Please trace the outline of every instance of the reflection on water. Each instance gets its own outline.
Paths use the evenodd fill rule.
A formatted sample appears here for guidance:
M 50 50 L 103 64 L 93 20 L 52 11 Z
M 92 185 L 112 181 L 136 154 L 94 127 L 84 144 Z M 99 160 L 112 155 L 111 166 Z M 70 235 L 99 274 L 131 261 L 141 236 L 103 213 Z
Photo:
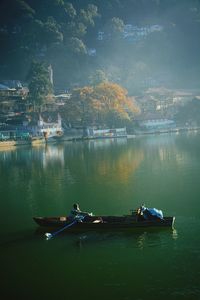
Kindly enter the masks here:
M 147 233 L 145 231 L 143 234 L 138 237 L 138 241 L 137 244 L 139 249 L 143 250 L 145 245 L 145 241 Z
M 178 238 L 178 233 L 176 229 L 173 229 L 172 232 L 172 238 L 175 240 L 179 239 Z
M 47 168 L 48 164 L 52 164 L 59 163 L 63 168 L 64 164 L 64 148 L 56 145 L 51 145 L 53 146 L 46 145 L 45 149 L 44 147 L 43 158 L 43 167 L 46 168 Z
M 11 146 L 7 147 L 0 147 L 0 152 L 2 152 L 4 153 L 5 156 L 7 152 L 8 153 L 12 151 L 15 151 L 16 149 L 16 147 L 14 146 Z
M 59 207 L 67 211 L 75 200 L 87 207 L 98 212 L 99 206 L 101 212 L 100 201 L 104 202 L 103 197 L 114 203 L 114 199 L 119 199 L 121 207 L 132 208 L 143 202 L 148 206 L 157 206 L 164 209 L 176 206 L 175 196 L 181 195 L 182 188 L 189 200 L 191 184 L 196 192 L 199 187 L 194 183 L 198 181 L 199 159 L 199 147 L 195 136 L 187 142 L 186 137 L 173 135 L 169 136 L 150 136 L 133 140 L 121 139 L 92 140 L 88 142 L 56 145 L 48 145 L 35 148 L 27 147 L 19 147 L 12 151 L 0 151 L 0 171 L 2 175 L 0 186 L 0 192 L 5 194 L 5 198 L 19 189 L 18 194 L 23 190 L 23 196 L 28 202 L 32 214 L 38 213 L 41 206 L 41 199 L 48 199 L 54 209 Z M 9 182 L 10 190 L 6 193 L 4 186 Z M 99 199 L 99 204 L 96 202 L 92 204 L 93 199 Z M 195 152 L 195 156 L 189 154 Z M 127 201 L 133 202 L 127 205 Z M 184 202 L 184 197 L 180 200 Z M 160 204 L 163 200 L 167 200 Z
M 3 277 L 3 290 L 9 298 L 8 291 L 14 286 L 12 300 L 22 296 L 22 290 L 28 299 L 37 299 L 39 294 L 43 299 L 57 297 L 63 298 L 63 295 L 84 299 L 88 299 L 88 291 L 98 299 L 108 298 L 117 300 L 126 299 L 172 299 L 177 300 L 200 299 L 199 283 L 200 247 L 199 233 L 200 229 L 199 208 L 200 142 L 199 135 L 180 135 L 172 135 L 144 137 L 128 140 L 117 140 L 80 142 L 33 148 L 29 147 L 17 148 L 13 151 L 0 151 L 0 184 L 1 206 L 0 214 L 1 222 L 0 228 L 2 245 L 1 250 Z M 74 202 L 78 202 L 83 210 L 92 211 L 97 215 L 120 215 L 127 214 L 130 208 L 135 208 L 144 201 L 148 207 L 162 208 L 164 215 L 176 216 L 175 229 L 157 230 L 144 229 L 127 232 L 93 232 L 75 235 L 61 234 L 47 242 L 43 235 L 33 235 L 37 227 L 31 218 L 34 216 L 67 215 Z M 48 287 L 55 286 L 54 290 Z
M 96 149 L 109 147 L 113 145 L 123 145 L 127 144 L 127 138 L 110 138 L 108 139 L 104 139 L 90 140 L 86 143 L 88 143 L 88 147 L 91 151 L 91 149 Z
M 15 169 L 19 164 L 23 165 L 23 169 L 31 170 L 26 179 L 28 182 L 29 177 L 33 178 L 37 172 L 42 175 L 37 178 L 45 179 L 41 177 L 45 174 L 46 181 L 50 177 L 52 181 L 52 174 L 57 183 L 64 178 L 66 178 L 66 185 L 74 184 L 80 177 L 86 179 L 87 178 L 91 181 L 99 182 L 100 177 L 106 184 L 112 182 L 127 184 L 136 171 L 139 167 L 144 158 L 144 153 L 142 149 L 136 149 L 133 147 L 127 147 L 127 139 L 121 139 L 110 139 L 90 141 L 82 144 L 52 145 L 48 145 L 35 148 L 19 149 L 13 152 L 8 152 L 0 153 L 0 168 L 2 161 L 5 165 L 11 161 L 10 168 Z M 30 183 L 25 186 L 30 187 Z
M 151 230 L 141 230 L 143 229 L 138 230 L 115 232 L 110 231 L 108 232 L 88 232 L 81 234 L 75 233 L 77 234 L 70 234 L 70 238 L 68 238 L 66 233 L 56 237 L 55 239 L 67 239 L 68 244 L 71 238 L 71 245 L 77 248 L 78 246 L 79 250 L 89 247 L 110 247 L 111 244 L 121 248 L 127 247 L 128 248 L 138 249 L 142 251 L 149 248 L 168 247 L 173 242 L 174 238 L 177 239 L 177 234 L 175 238 L 175 233 L 170 229 L 163 229 L 155 228 L 154 230 L 150 229 Z M 51 243 L 54 241 L 52 239 Z

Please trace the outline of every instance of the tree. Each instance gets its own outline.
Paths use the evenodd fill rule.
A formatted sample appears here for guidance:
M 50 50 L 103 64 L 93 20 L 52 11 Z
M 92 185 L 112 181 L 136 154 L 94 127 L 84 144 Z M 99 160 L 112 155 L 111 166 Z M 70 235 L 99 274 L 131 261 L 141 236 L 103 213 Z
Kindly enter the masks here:
M 69 22 L 66 26 L 65 26 L 63 30 L 64 32 L 65 40 L 69 41 L 68 40 L 70 36 L 81 38 L 83 38 L 87 31 L 86 32 L 87 27 L 82 23 L 80 22 L 78 23 L 74 21 Z
M 84 126 L 93 123 L 93 119 L 95 115 L 94 108 L 92 104 L 93 99 L 92 98 L 93 88 L 91 87 L 86 87 L 82 88 L 78 88 L 73 90 L 72 96 L 68 101 L 65 107 L 64 111 L 61 112 L 62 116 L 66 121 L 67 123 L 78 124 Z
M 98 99 L 100 102 L 102 106 L 102 116 L 104 120 L 105 123 L 109 124 L 109 126 L 118 126 L 124 124 L 122 123 L 130 122 L 135 114 L 139 113 L 139 109 L 138 108 L 134 102 L 134 99 L 128 97 L 128 93 L 126 89 L 115 83 L 105 82 L 107 83 L 102 83 L 95 87 L 94 90 L 94 98 Z
M 72 37 L 70 40 L 69 46 L 69 50 L 70 49 L 72 53 L 79 54 L 86 54 L 87 50 L 86 52 L 86 48 L 84 44 L 80 39 Z
M 72 3 L 67 2 L 67 3 L 64 4 L 64 9 L 68 17 L 72 19 L 77 15 L 77 13 L 75 9 L 72 4 Z
M 132 119 L 139 111 L 133 99 L 129 98 L 127 94 L 127 91 L 120 86 L 114 83 L 106 82 L 107 83 L 102 83 L 95 86 L 94 87 L 88 86 L 81 88 L 76 89 L 73 91 L 71 99 L 69 99 L 64 109 L 61 113 L 63 118 L 69 123 L 78 123 L 83 126 L 98 125 L 105 125 L 110 127 L 117 126 L 125 125 L 127 122 L 131 122 Z
M 81 5 L 80 9 L 76 1 L 58 0 L 44 0 L 40 1 L 20 0 L 11 0 L 13 1 L 2 0 L 0 4 L 0 40 L 4 43 L 0 50 L 0 65 L 2 61 L 10 75 L 8 76 L 16 76 L 13 70 L 15 70 L 19 79 L 25 79 L 23 75 L 26 73 L 31 61 L 43 56 L 45 60 L 56 66 L 59 59 L 60 65 L 56 71 L 61 69 L 65 62 L 71 60 L 73 53 L 73 60 L 77 59 L 81 61 L 80 54 L 86 54 L 86 37 L 88 28 L 94 26 L 95 19 L 98 15 L 98 10 L 96 6 L 92 4 Z M 59 46 L 58 52 L 65 47 L 66 51 L 61 58 L 57 59 L 57 52 L 52 50 L 57 48 L 54 46 Z M 3 77 L 5 73 L 1 67 L 0 71 Z M 22 66 L 19 71 L 18 64 Z M 77 71 L 75 69 L 73 73 Z
M 44 41 L 46 45 L 51 45 L 52 43 L 61 42 L 63 41 L 63 35 L 61 31 L 60 30 L 59 26 L 56 21 L 53 17 L 48 17 L 47 21 L 43 24 L 43 34 L 42 34 Z
M 96 6 L 92 4 L 88 4 L 87 8 L 85 9 L 81 9 L 80 12 L 79 18 L 81 22 L 82 22 L 88 26 L 88 25 L 93 26 L 94 26 L 94 18 L 98 17 L 99 16 L 98 11 L 98 10 L 97 6 Z
M 19 0 L 13 0 L 11 5 L 10 1 L 2 0 L 0 4 L 0 26 L 4 26 L 8 28 L 7 29 L 11 30 L 15 28 L 16 27 L 24 25 L 24 23 L 26 23 L 32 19 L 35 14 L 35 10 L 30 7 L 25 1 Z
M 104 71 L 99 69 L 97 70 L 89 77 L 90 83 L 91 85 L 95 86 L 101 83 L 108 81 L 107 77 Z
M 112 38 L 119 38 L 122 33 L 124 29 L 124 24 L 123 20 L 119 19 L 121 18 L 114 17 L 108 21 L 105 27 L 105 32 L 106 30 L 107 34 L 112 36 Z
M 122 20 L 118 18 L 115 17 L 111 19 L 110 23 L 110 27 L 113 33 L 115 34 L 122 33 L 124 29 L 124 24 L 123 20 Z
M 27 76 L 27 79 L 29 83 L 29 97 L 28 97 L 30 102 L 35 105 L 40 109 L 43 104 L 47 101 L 47 97 L 52 93 L 52 85 L 50 81 L 50 76 L 48 68 L 46 64 L 34 61 L 33 61 L 30 68 L 29 72 Z

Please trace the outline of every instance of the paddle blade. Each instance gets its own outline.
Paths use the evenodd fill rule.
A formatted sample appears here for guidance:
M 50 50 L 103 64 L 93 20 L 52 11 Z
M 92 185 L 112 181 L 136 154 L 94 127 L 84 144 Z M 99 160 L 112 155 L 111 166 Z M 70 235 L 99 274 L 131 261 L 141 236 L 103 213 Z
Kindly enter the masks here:
M 45 233 L 45 238 L 46 236 L 47 240 L 53 237 L 54 236 L 50 233 Z

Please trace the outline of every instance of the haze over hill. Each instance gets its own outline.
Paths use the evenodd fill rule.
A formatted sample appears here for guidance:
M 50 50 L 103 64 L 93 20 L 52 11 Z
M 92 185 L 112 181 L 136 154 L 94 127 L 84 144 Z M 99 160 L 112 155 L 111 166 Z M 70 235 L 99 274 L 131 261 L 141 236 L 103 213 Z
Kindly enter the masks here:
M 199 82 L 200 68 L 199 56 L 200 48 L 199 38 L 200 34 L 200 0 L 145 0 L 141 1 L 131 0 L 124 1 L 116 0 L 105 1 L 95 0 L 88 1 L 40 0 L 2 0 L 0 6 L 0 79 L 16 79 L 25 80 L 32 60 L 45 61 L 52 66 L 54 74 L 54 87 L 60 89 L 68 89 L 77 86 L 84 86 L 99 80 L 99 76 L 103 79 L 118 83 L 129 90 L 129 94 L 135 94 L 144 88 L 154 86 L 164 86 L 173 88 L 182 87 L 193 88 L 198 87 Z

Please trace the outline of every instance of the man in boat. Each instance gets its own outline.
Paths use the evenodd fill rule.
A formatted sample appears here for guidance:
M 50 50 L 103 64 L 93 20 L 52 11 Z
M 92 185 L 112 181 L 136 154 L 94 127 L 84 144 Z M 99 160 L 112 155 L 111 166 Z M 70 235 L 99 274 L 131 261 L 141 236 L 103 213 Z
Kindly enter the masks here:
M 136 213 L 137 219 L 137 221 L 140 221 L 145 220 L 144 213 L 144 212 L 146 209 L 145 204 L 143 204 L 137 209 Z
M 103 222 L 102 218 L 100 217 L 95 217 L 94 218 L 93 213 L 83 212 L 80 210 L 79 204 L 75 203 L 73 206 L 73 208 L 70 213 L 69 217 L 71 220 L 75 220 L 76 219 L 80 221 L 81 222 L 94 222 L 96 223 Z
M 163 220 L 163 213 L 162 211 L 155 208 L 146 208 L 144 204 L 143 203 L 137 211 L 137 219 L 138 221 L 147 220 L 154 220 L 159 219 Z
M 81 211 L 79 205 L 80 204 L 75 203 L 73 206 L 73 208 L 70 213 L 69 218 L 71 219 L 75 219 L 79 217 L 81 218 L 79 219 L 83 218 L 85 219 L 86 217 L 91 216 L 92 216 L 92 213 L 84 212 Z

